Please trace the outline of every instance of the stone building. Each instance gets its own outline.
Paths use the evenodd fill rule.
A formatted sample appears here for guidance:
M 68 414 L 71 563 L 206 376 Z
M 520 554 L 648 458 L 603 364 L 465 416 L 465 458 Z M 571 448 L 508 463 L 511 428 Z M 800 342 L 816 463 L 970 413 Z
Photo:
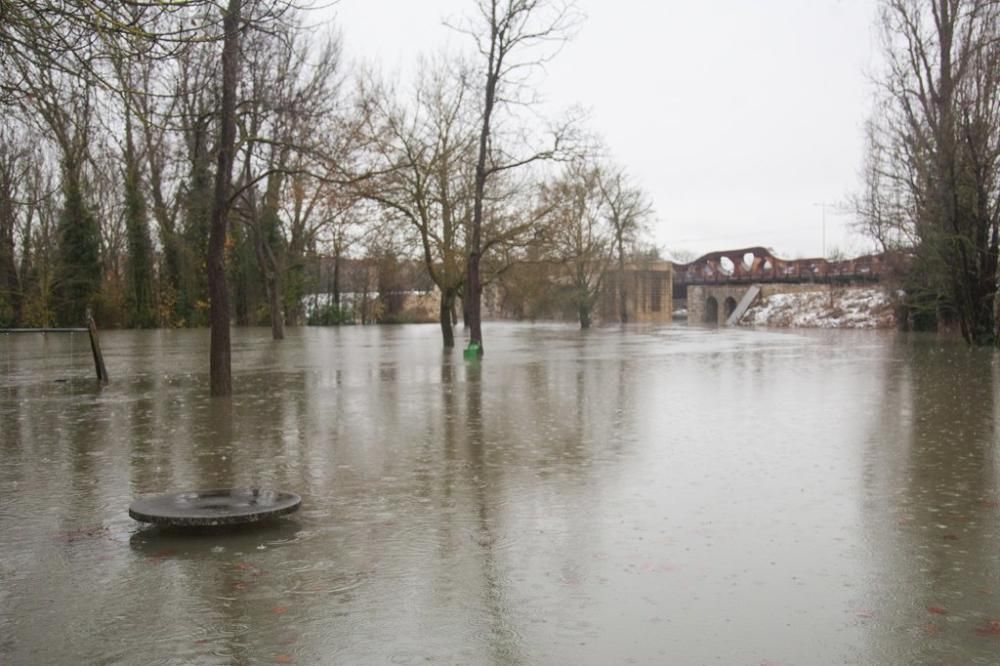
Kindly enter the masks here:
M 643 261 L 625 265 L 625 271 L 612 270 L 606 275 L 599 302 L 598 314 L 602 322 L 609 323 L 620 321 L 620 296 L 624 285 L 625 307 L 628 322 L 670 322 L 672 318 L 673 276 L 673 267 L 669 261 Z

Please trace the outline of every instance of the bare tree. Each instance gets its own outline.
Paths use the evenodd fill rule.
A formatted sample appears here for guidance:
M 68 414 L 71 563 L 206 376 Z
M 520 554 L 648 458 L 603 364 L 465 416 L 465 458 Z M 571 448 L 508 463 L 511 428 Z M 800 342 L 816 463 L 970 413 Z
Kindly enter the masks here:
M 0 236 L 4 240 L 0 252 L 0 277 L 6 274 L 7 298 L 0 297 L 0 310 L 10 317 L 9 326 L 51 326 L 55 320 L 53 296 L 58 251 L 57 222 L 60 212 L 58 167 L 53 164 L 41 136 L 27 127 L 12 124 L 0 130 Z
M 626 284 L 624 278 L 626 255 L 626 245 L 634 241 L 642 230 L 644 221 L 652 212 L 652 205 L 644 191 L 632 183 L 624 169 L 617 167 L 605 167 L 597 179 L 603 201 L 604 213 L 613 231 L 615 253 L 617 257 L 618 270 L 617 279 L 619 314 L 621 324 L 628 321 Z
M 31 95 L 32 71 L 47 71 L 86 81 L 91 85 L 109 80 L 99 64 L 110 55 L 133 59 L 143 55 L 148 56 L 168 43 L 176 43 L 185 37 L 182 26 L 167 27 L 157 21 L 158 17 L 171 13 L 173 3 L 142 0 L 5 0 L 0 6 L 0 54 L 4 63 L 14 63 L 12 67 L 5 66 L 0 75 L 0 103 L 22 102 Z M 192 0 L 184 5 L 190 5 L 208 0 Z
M 593 307 L 600 293 L 615 250 L 615 230 L 603 209 L 604 195 L 601 182 L 603 174 L 591 160 L 579 159 L 567 165 L 556 179 L 542 187 L 542 199 L 547 210 L 546 243 L 551 261 L 561 268 L 571 287 L 571 298 L 576 310 L 581 328 L 586 329 L 591 326 Z
M 114 152 L 115 162 L 121 163 L 121 168 L 97 169 L 98 173 L 113 173 L 120 170 L 120 183 L 112 178 L 101 179 L 109 182 L 108 194 L 99 198 L 108 201 L 119 201 L 120 216 L 124 226 L 123 245 L 115 248 L 125 255 L 119 261 L 119 253 L 105 253 L 105 282 L 108 282 L 108 270 L 113 263 L 113 274 L 121 283 L 122 319 L 124 324 L 132 327 L 147 328 L 156 325 L 156 307 L 153 285 L 154 258 L 149 230 L 147 200 L 143 180 L 145 159 L 142 153 L 142 143 L 136 139 L 136 118 L 142 107 L 137 103 L 141 93 L 136 90 L 140 67 L 120 58 L 111 58 L 115 81 L 119 84 L 116 93 L 110 96 L 106 113 L 102 115 L 113 123 L 120 121 L 124 130 L 124 136 L 108 142 L 107 152 Z M 109 220 L 113 216 L 106 211 L 102 211 L 101 220 Z M 109 127 L 106 134 L 116 137 L 120 133 Z
M 225 269 L 225 245 L 232 181 L 236 135 L 236 98 L 238 78 L 242 0 L 229 0 L 223 19 L 224 41 L 222 52 L 222 94 L 217 167 L 212 208 L 208 258 L 208 281 L 210 300 L 210 321 L 211 331 L 210 354 L 210 393 L 214 396 L 227 396 L 232 393 L 229 297 Z
M 529 72 L 554 56 L 553 45 L 561 44 L 578 24 L 579 18 L 572 2 L 556 0 L 477 0 L 478 17 L 465 31 L 473 37 L 484 66 L 484 83 L 474 185 L 473 211 L 467 246 L 468 253 L 465 290 L 467 323 L 470 331 L 470 344 L 477 347 L 479 354 L 484 353 L 481 316 L 482 284 L 481 263 L 483 251 L 483 221 L 488 179 L 498 173 L 541 160 L 554 158 L 559 154 L 560 143 L 566 136 L 567 127 L 558 128 L 552 134 L 550 147 L 515 155 L 504 150 L 495 133 L 495 113 L 502 108 L 529 101 L 524 94 Z
M 879 123 L 880 119 L 872 118 L 867 121 L 865 131 L 865 156 L 861 174 L 862 191 L 850 197 L 848 205 L 854 212 L 857 229 L 874 241 L 879 251 L 906 251 L 917 246 L 919 240 L 911 223 L 916 216 L 910 193 L 912 189 L 906 160 L 895 159 L 893 152 L 896 148 L 892 144 L 893 137 Z
M 29 182 L 31 163 L 31 149 L 24 137 L 11 127 L 2 127 L 0 131 L 0 326 L 16 326 L 22 321 L 24 304 L 24 293 L 22 285 L 22 274 L 19 268 L 17 241 L 21 232 L 21 219 L 26 211 L 29 215 L 32 208 L 27 188 Z
M 464 252 L 466 231 L 470 221 L 472 206 L 472 157 L 475 149 L 475 122 L 468 83 L 469 69 L 463 62 L 426 61 L 416 88 L 411 112 L 390 101 L 387 91 L 375 96 L 371 133 L 382 138 L 376 145 L 377 156 L 385 172 L 383 176 L 366 184 L 362 194 L 399 215 L 413 232 L 426 271 L 441 293 L 439 320 L 445 349 L 454 347 L 455 305 L 465 282 Z
M 177 121 L 179 108 L 183 98 L 178 94 L 179 86 L 167 83 L 169 67 L 156 61 L 145 60 L 135 64 L 136 71 L 131 90 L 126 94 L 134 112 L 137 149 L 144 163 L 139 169 L 146 174 L 146 190 L 150 206 L 150 215 L 156 226 L 160 257 L 155 301 L 158 305 L 155 322 L 160 326 L 174 326 L 179 322 L 179 300 L 184 269 L 182 263 L 183 250 L 180 236 L 179 221 L 183 200 L 182 180 L 179 171 L 184 161 L 180 156 L 182 143 L 171 125 Z
M 164 244 L 168 270 L 172 259 L 176 261 L 178 270 L 176 316 L 187 325 L 204 325 L 209 323 L 204 306 L 209 297 L 208 273 L 207 269 L 213 200 L 213 154 L 219 150 L 220 124 L 223 116 L 219 111 L 221 72 L 216 42 L 190 44 L 177 55 L 172 94 L 178 99 L 176 117 L 171 119 L 177 127 L 183 141 L 183 161 L 185 174 L 178 193 L 181 216 L 181 227 L 166 235 Z
M 333 126 L 340 85 L 340 43 L 330 39 L 318 53 L 314 63 L 309 62 L 310 42 L 301 39 L 298 27 L 289 23 L 276 32 L 257 35 L 251 44 L 252 56 L 247 58 L 243 112 L 241 116 L 241 149 L 243 157 L 243 170 L 239 193 L 239 212 L 250 233 L 258 268 L 264 280 L 273 337 L 276 341 L 284 337 L 284 280 L 289 242 L 283 222 L 282 198 L 286 182 L 295 170 L 306 166 L 300 155 L 313 156 L 323 154 L 321 161 L 333 159 L 321 142 L 328 137 L 322 125 Z
M 229 396 L 232 392 L 230 328 L 230 308 L 225 266 L 225 247 L 229 214 L 232 203 L 232 185 L 237 133 L 236 107 L 239 79 L 241 33 L 244 28 L 243 18 L 244 0 L 229 0 L 223 15 L 223 43 L 221 61 L 221 103 L 219 111 L 219 138 L 217 146 L 218 154 L 212 203 L 208 255 L 207 259 L 211 338 L 210 351 L 210 383 L 212 396 Z M 265 25 L 279 17 L 282 7 L 287 7 L 287 3 L 255 3 L 246 18 L 249 24 Z
M 874 153 L 874 175 L 890 174 L 890 186 L 905 186 L 905 219 L 888 219 L 902 231 L 897 236 L 905 241 L 912 239 L 913 268 L 910 288 L 927 294 L 940 322 L 955 320 L 969 343 L 984 344 L 997 340 L 996 315 L 998 224 L 1000 220 L 1000 52 L 1000 5 L 993 0 L 882 0 L 881 16 L 888 66 L 883 82 L 884 97 L 878 126 L 886 128 L 876 147 L 889 146 L 890 151 Z M 883 232 L 884 202 L 894 199 L 884 191 L 866 196 L 868 213 L 877 233 Z M 889 168 L 882 169 L 883 157 Z

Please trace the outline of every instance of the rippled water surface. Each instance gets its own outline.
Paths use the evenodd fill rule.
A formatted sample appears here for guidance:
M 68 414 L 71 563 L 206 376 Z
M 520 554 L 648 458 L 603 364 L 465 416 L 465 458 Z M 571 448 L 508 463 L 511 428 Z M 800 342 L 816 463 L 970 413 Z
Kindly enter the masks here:
M 273 344 L 265 330 L 234 330 L 234 398 L 207 399 L 207 331 L 102 333 L 111 385 L 97 389 L 85 336 L 0 336 L 0 663 L 599 664 L 996 664 L 1000 658 L 1000 453 L 997 362 L 993 353 L 888 333 L 787 333 L 671 327 L 578 331 L 571 327 L 495 325 L 486 328 L 487 357 L 478 365 L 441 350 L 435 326 L 290 330 L 288 340 Z M 127 517 L 128 503 L 140 496 L 176 490 L 248 485 L 293 490 L 303 497 L 302 511 L 262 528 L 186 534 L 145 527 Z

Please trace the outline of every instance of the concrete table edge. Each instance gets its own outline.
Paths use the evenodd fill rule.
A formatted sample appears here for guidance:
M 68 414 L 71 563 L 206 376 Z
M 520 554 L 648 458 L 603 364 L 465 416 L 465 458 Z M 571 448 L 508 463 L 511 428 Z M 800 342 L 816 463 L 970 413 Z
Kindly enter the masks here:
M 192 527 L 234 525 L 258 522 L 286 515 L 297 511 L 301 505 L 301 497 L 297 494 L 285 491 L 255 488 L 215 488 L 217 489 L 188 490 L 144 497 L 134 501 L 129 507 L 128 512 L 130 517 L 137 521 L 163 526 Z M 274 501 L 251 508 L 217 509 L 208 516 L 204 510 L 195 509 L 187 511 L 176 505 L 180 500 L 201 497 L 230 495 L 235 497 L 238 493 L 255 499 L 262 496 L 274 496 Z

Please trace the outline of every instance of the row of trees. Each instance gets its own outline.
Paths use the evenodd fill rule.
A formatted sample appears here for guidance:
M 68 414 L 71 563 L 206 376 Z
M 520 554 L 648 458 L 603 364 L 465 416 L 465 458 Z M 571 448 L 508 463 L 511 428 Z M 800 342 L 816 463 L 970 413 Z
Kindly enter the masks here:
M 586 327 L 599 283 L 614 261 L 622 267 L 651 209 L 646 197 L 583 129 L 579 115 L 540 122 L 531 77 L 580 23 L 572 4 L 553 0 L 474 0 L 469 20 L 457 26 L 477 47 L 471 57 L 427 57 L 412 90 L 400 92 L 369 73 L 347 72 L 338 38 L 303 29 L 304 11 L 285 0 L 153 0 L 14 0 L 4 5 L 0 44 L 6 67 L 0 83 L 0 325 L 78 324 L 90 307 L 104 324 L 138 327 L 212 325 L 212 394 L 229 394 L 229 324 L 270 322 L 274 339 L 283 338 L 285 322 L 302 323 L 311 266 L 321 253 L 334 257 L 333 297 L 339 300 L 338 267 L 344 257 L 417 256 L 442 295 L 440 317 L 444 345 L 453 347 L 459 308 L 475 342 L 483 349 L 480 301 L 484 285 L 507 278 L 524 292 L 525 280 L 563 285 Z
M 917 318 L 946 326 L 954 325 L 971 344 L 991 344 L 998 340 L 998 232 L 1000 228 L 1000 4 L 993 0 L 882 0 L 879 11 L 887 66 L 880 82 L 878 110 L 869 123 L 864 191 L 855 198 L 863 229 L 885 249 L 909 255 L 904 285 Z

